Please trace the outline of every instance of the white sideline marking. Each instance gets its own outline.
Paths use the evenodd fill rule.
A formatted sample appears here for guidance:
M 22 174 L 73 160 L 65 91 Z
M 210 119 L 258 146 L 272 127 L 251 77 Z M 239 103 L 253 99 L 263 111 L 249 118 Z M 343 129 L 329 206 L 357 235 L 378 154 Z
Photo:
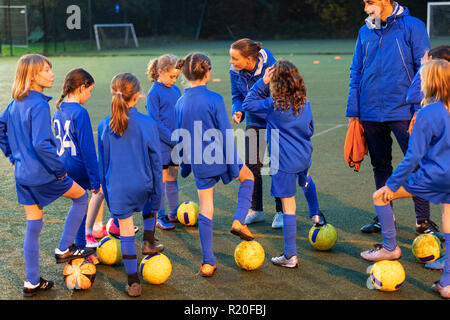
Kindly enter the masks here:
M 325 130 L 313 135 L 311 138 L 313 138 L 324 134 L 339 128 L 345 126 L 345 124 L 340 124 L 326 130 Z

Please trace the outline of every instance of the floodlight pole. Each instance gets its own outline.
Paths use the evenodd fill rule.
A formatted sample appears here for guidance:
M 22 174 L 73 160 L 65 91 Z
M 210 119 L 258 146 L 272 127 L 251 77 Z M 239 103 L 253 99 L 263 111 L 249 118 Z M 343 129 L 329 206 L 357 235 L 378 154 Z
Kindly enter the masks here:
M 195 40 L 198 40 L 200 35 L 201 30 L 203 21 L 206 8 L 207 2 L 207 0 L 205 0 L 203 5 L 200 19 L 196 34 Z
M 11 19 L 11 0 L 8 0 L 7 16 L 8 24 L 8 35 L 10 42 L 10 56 L 13 56 L 13 40 L 12 36 Z

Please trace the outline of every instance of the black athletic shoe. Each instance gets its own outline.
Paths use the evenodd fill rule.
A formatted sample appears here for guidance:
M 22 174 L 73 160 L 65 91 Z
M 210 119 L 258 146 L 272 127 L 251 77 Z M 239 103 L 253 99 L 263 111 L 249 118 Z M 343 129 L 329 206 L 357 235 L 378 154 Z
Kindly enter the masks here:
M 46 280 L 42 278 L 40 278 L 39 284 L 34 287 L 29 287 L 27 286 L 28 282 L 24 285 L 23 294 L 24 297 L 31 297 L 35 295 L 40 291 L 45 291 L 50 289 L 54 286 L 54 282 L 50 280 Z
M 377 216 L 373 219 L 372 223 L 365 225 L 359 230 L 364 233 L 376 233 L 381 232 L 381 224 L 379 223 L 378 216 Z
M 439 230 L 438 226 L 431 220 L 425 220 L 421 222 L 416 224 L 416 235 L 425 234 L 429 233 L 430 234 L 437 236 L 441 241 L 445 241 L 445 237 L 444 236 Z
M 55 253 L 56 263 L 58 264 L 68 262 L 75 259 L 79 258 L 83 258 L 95 253 L 96 250 L 92 248 L 80 248 L 74 244 L 72 244 L 69 248 L 64 251 L 59 250 L 59 248 L 55 248 Z

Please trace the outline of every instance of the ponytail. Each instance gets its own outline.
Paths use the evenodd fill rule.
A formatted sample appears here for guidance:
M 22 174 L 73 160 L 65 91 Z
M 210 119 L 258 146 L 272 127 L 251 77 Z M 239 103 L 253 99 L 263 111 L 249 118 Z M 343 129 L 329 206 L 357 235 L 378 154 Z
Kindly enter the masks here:
M 131 99 L 135 94 L 140 92 L 141 88 L 139 80 L 133 75 L 129 73 L 124 73 L 115 76 L 111 82 L 111 92 L 112 96 L 111 107 L 111 116 L 109 124 L 110 128 L 114 132 L 122 137 L 128 127 L 128 106 Z
M 208 56 L 200 53 L 191 53 L 182 60 L 178 61 L 177 65 L 181 70 L 186 79 L 190 81 L 200 80 L 204 78 L 207 72 L 208 72 L 212 69 L 211 61 Z
M 74 69 L 69 72 L 66 76 L 61 97 L 56 104 L 56 108 L 60 111 L 60 105 L 66 96 L 74 92 L 83 85 L 86 87 L 89 87 L 95 83 L 93 78 L 86 70 L 79 68 L 78 69 Z

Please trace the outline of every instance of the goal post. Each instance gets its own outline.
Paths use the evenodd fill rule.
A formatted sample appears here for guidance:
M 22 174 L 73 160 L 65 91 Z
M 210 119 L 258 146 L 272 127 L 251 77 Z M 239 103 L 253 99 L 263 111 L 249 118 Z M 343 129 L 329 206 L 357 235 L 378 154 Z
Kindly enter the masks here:
M 28 25 L 27 10 L 27 6 L 23 5 L 0 5 L 0 34 L 2 43 L 18 47 L 28 47 Z
M 105 32 L 104 29 L 119 28 L 124 31 L 123 38 L 123 45 L 128 47 L 130 32 L 134 42 L 136 48 L 139 48 L 138 40 L 135 32 L 134 25 L 130 23 L 124 23 L 120 24 L 94 24 L 94 33 L 98 52 L 101 50 L 101 44 L 102 38 L 104 41 L 108 41 L 108 37 Z
M 427 28 L 428 34 L 430 38 L 435 37 L 450 37 L 450 1 L 445 2 L 428 2 L 427 7 Z

